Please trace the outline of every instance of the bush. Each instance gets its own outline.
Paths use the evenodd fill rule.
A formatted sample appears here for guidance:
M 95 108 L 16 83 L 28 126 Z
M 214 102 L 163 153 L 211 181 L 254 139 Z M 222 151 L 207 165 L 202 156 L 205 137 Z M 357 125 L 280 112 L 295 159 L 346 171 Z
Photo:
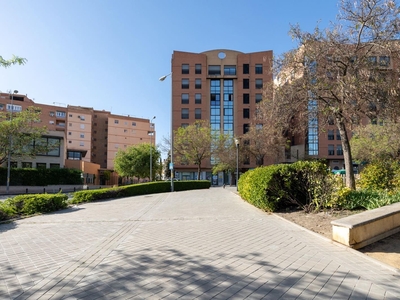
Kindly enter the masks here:
M 13 204 L 14 203 L 16 211 L 23 214 L 29 215 L 39 213 L 44 213 L 56 211 L 63 208 L 66 208 L 68 204 L 67 205 L 68 196 L 60 193 L 56 194 L 43 194 L 21 195 L 17 196 L 12 199 Z
M 102 189 L 86 191 L 80 191 L 75 193 L 71 203 L 76 204 L 84 202 L 90 202 L 100 200 L 133 196 L 166 192 L 170 192 L 170 182 L 163 182 L 159 181 L 157 182 L 153 182 L 123 186 L 124 187 Z M 174 182 L 174 191 L 180 191 L 198 189 L 205 189 L 210 187 L 210 181 L 205 180 L 201 180 L 197 181 L 193 180 L 194 181 L 178 181 Z
M 6 220 L 9 219 L 16 214 L 15 208 L 11 205 L 10 204 L 10 199 L 4 201 L 0 201 L 0 221 Z
M 342 208 L 351 210 L 363 208 L 369 210 L 377 208 L 395 203 L 400 202 L 400 192 L 392 194 L 385 191 L 374 191 L 369 189 L 367 190 L 353 190 L 348 193 L 345 197 L 345 201 L 342 205 Z
M 19 195 L 13 198 L 9 198 L 3 202 L 0 202 L 0 221 L 9 219 L 17 215 L 30 215 L 38 213 L 44 213 L 56 211 L 67 207 L 68 196 L 60 193 L 56 194 L 41 194 Z
M 278 209 L 292 205 L 296 205 L 301 207 L 305 210 L 317 210 L 321 208 L 326 207 L 331 200 L 331 196 L 336 183 L 334 175 L 330 173 L 324 163 L 317 161 L 301 161 L 291 164 L 285 164 L 269 166 L 257 168 L 242 175 L 239 181 L 238 189 L 242 198 L 259 208 L 269 211 L 274 211 Z
M 28 168 L 24 169 L 16 169 L 12 168 L 10 171 L 10 186 L 41 186 L 63 184 L 82 184 L 81 174 L 81 170 L 71 169 L 32 169 Z M 7 168 L 0 168 L 0 181 L 6 182 L 7 174 Z
M 363 170 L 360 175 L 360 180 L 358 181 L 358 185 L 361 189 L 380 190 L 378 191 L 387 190 L 392 190 L 400 187 L 400 183 L 399 176 L 400 170 L 398 162 L 388 161 L 375 161 L 375 162 L 368 164 Z

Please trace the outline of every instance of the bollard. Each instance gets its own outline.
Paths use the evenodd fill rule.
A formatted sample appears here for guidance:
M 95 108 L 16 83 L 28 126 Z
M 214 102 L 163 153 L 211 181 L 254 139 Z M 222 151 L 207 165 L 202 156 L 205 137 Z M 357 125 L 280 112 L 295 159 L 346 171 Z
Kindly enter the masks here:
M 74 187 L 74 193 L 76 191 L 76 187 Z
M 43 193 L 46 193 L 46 189 L 44 187 L 43 189 Z
M 61 192 L 62 188 L 61 190 L 61 186 L 59 189 L 59 192 Z
M 26 188 L 26 194 L 28 194 L 28 188 Z

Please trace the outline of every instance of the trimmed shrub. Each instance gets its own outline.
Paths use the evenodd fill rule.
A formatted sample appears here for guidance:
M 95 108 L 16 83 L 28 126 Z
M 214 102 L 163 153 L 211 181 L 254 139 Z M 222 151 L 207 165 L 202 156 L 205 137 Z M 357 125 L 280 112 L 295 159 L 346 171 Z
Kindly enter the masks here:
M 239 180 L 239 192 L 242 198 L 259 208 L 269 211 L 274 211 L 278 209 L 293 205 L 299 206 L 308 211 L 313 210 L 317 210 L 326 206 L 331 200 L 331 196 L 335 186 L 334 175 L 329 172 L 326 165 L 319 161 L 301 161 L 291 164 L 284 164 L 261 167 L 245 173 Z
M 153 182 L 129 185 L 116 188 L 110 188 L 94 190 L 85 191 L 81 191 L 74 193 L 74 198 L 69 202 L 76 204 L 85 202 L 89 202 L 106 199 L 134 196 L 157 193 L 170 192 L 170 182 L 163 182 L 159 181 L 157 182 Z M 178 181 L 174 182 L 174 191 L 180 191 L 198 189 L 207 189 L 211 186 L 210 181 L 205 180 L 193 181 Z
M 81 174 L 81 170 L 71 169 L 33 169 L 29 168 L 23 169 L 16 169 L 12 168 L 10 171 L 10 186 L 41 186 L 63 184 L 82 184 Z M 0 168 L 0 181 L 6 182 L 7 174 L 7 168 Z
M 56 211 L 60 209 L 66 208 L 68 204 L 67 205 L 68 196 L 60 193 L 56 194 L 42 194 L 22 195 L 18 195 L 12 199 L 12 203 L 14 203 L 16 211 L 23 214 L 29 215 L 39 213 L 44 213 Z

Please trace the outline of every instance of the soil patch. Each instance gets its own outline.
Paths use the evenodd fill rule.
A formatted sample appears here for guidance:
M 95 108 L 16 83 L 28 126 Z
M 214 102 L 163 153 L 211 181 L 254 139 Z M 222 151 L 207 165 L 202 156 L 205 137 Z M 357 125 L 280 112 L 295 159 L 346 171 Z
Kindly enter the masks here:
M 331 211 L 315 213 L 307 213 L 298 210 L 296 211 L 292 211 L 276 212 L 275 214 L 303 227 L 330 239 L 332 236 L 332 230 L 331 221 L 361 212 L 362 211 Z M 358 250 L 359 251 L 365 254 L 389 265 L 400 269 L 400 232 L 398 233 L 386 238 Z

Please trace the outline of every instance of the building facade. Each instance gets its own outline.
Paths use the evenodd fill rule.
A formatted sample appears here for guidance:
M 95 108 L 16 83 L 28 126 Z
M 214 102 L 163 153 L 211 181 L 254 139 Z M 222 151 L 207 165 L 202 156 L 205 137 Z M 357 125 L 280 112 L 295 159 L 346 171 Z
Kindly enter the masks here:
M 250 53 L 244 53 L 232 50 L 218 49 L 197 53 L 174 51 L 172 57 L 172 125 L 174 130 L 193 123 L 198 120 L 207 120 L 210 124 L 211 130 L 218 133 L 229 134 L 232 138 L 241 136 L 248 131 L 256 110 L 256 104 L 262 100 L 264 84 L 272 82 L 271 66 L 273 51 L 266 51 Z M 212 164 L 211 158 L 204 161 L 201 179 L 210 179 L 214 185 L 221 185 L 230 181 L 221 173 L 213 176 L 211 172 Z M 193 165 L 182 165 L 174 163 L 175 177 L 182 180 L 196 179 L 197 167 Z M 246 170 L 256 167 L 256 162 L 252 159 L 241 165 L 239 169 Z
M 48 132 L 44 137 L 48 143 L 58 143 L 58 147 L 46 154 L 38 155 L 34 158 L 24 158 L 12 159 L 11 166 L 18 168 L 75 168 L 83 171 L 84 184 L 94 184 L 111 185 L 118 184 L 118 174 L 114 172 L 114 159 L 118 149 L 124 149 L 130 146 L 145 143 L 155 142 L 156 138 L 154 124 L 149 124 L 151 120 L 121 115 L 115 115 L 110 112 L 86 107 L 68 105 L 64 106 L 48 105 L 36 103 L 24 95 L 16 94 L 0 93 L 0 111 L 12 111 L 16 113 L 32 106 L 38 107 L 41 111 L 41 121 L 37 125 L 46 126 Z M 149 132 L 154 132 L 153 136 L 149 136 Z M 105 177 L 105 173 L 110 174 Z

